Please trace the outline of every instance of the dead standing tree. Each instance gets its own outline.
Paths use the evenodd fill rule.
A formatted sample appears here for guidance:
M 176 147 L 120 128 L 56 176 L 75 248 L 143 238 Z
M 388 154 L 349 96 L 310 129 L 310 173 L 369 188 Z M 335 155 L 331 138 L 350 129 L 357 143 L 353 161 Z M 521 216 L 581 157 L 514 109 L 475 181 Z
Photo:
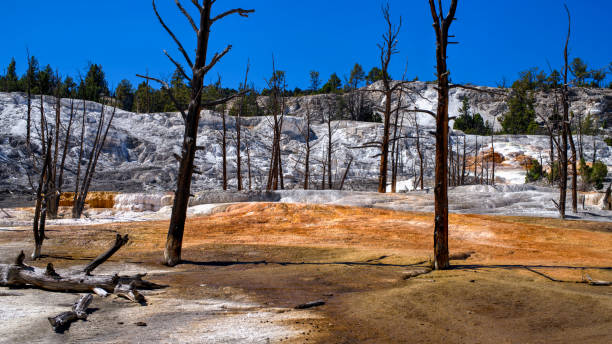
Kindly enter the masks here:
M 241 98 L 238 113 L 236 117 L 236 164 L 237 188 L 238 192 L 242 190 L 242 185 L 241 152 L 241 117 L 243 113 L 245 105 L 245 97 L 244 94 Z M 247 90 L 248 74 L 250 69 L 250 64 L 251 63 L 247 62 L 244 82 L 242 86 L 242 91 Z
M 572 178 L 572 211 L 577 214 L 577 161 L 576 163 L 577 158 L 576 149 L 570 125 L 569 112 L 568 74 L 568 48 L 571 30 L 571 17 L 567 5 L 564 5 L 568 18 L 568 31 L 564 51 L 564 83 L 562 91 L 563 115 L 563 119 L 565 154 L 565 175 L 567 178 L 567 140 L 564 136 L 568 136 L 571 150 Z M 562 217 L 566 216 L 564 213 Z
M 84 175 L 82 181 L 79 180 L 80 174 L 81 155 L 85 151 L 81 148 L 79 156 L 77 175 L 77 179 L 75 182 L 75 189 L 74 202 L 72 210 L 72 217 L 76 219 L 81 217 L 85 206 L 85 202 L 91 185 L 99 157 L 105 144 L 107 136 L 116 112 L 118 101 L 116 101 L 109 119 L 106 122 L 106 108 L 103 102 L 95 136 L 93 141 Z M 83 124 L 85 121 L 85 108 L 86 104 L 84 104 Z M 84 136 L 82 134 L 81 139 L 81 147 L 83 147 Z
M 383 121 L 384 125 L 382 141 L 380 145 L 381 149 L 378 190 L 379 193 L 385 193 L 386 191 L 388 168 L 388 161 L 390 138 L 390 126 L 392 111 L 392 97 L 395 92 L 400 89 L 403 83 L 395 83 L 393 86 L 388 73 L 388 69 L 392 55 L 398 53 L 397 47 L 398 41 L 398 37 L 401 26 L 401 17 L 398 25 L 394 26 L 390 18 L 389 3 L 382 9 L 383 16 L 387 25 L 387 30 L 383 35 L 383 43 L 378 45 L 380 51 L 381 71 L 382 82 L 383 86 L 382 90 L 375 90 L 383 93 L 385 100 L 383 115 Z
M 246 17 L 255 10 L 246 10 L 239 8 L 226 11 L 214 17 L 211 17 L 212 6 L 215 0 L 191 0 L 200 15 L 199 28 L 189 13 L 181 4 L 179 0 L 175 0 L 177 6 L 183 15 L 187 18 L 197 37 L 196 55 L 194 62 L 172 30 L 167 26 L 159 14 L 153 0 L 153 9 L 160 23 L 176 44 L 192 72 L 190 77 L 187 73 L 186 69 L 165 51 L 163 52 L 178 69 L 182 77 L 190 81 L 191 94 L 187 113 L 181 111 L 185 126 L 178 172 L 177 184 L 164 255 L 164 262 L 169 266 L 174 266 L 180 262 L 183 236 L 188 204 L 191 193 L 191 184 L 194 167 L 195 154 L 198 149 L 197 140 L 198 126 L 202 107 L 210 107 L 225 103 L 240 94 L 202 104 L 203 81 L 206 74 L 232 49 L 230 44 L 220 53 L 215 53 L 207 65 L 208 44 L 211 28 L 213 24 L 230 15 L 237 14 Z M 170 94 L 169 87 L 159 80 L 148 77 L 143 77 L 162 83 L 163 88 Z M 175 99 L 171 98 L 176 105 Z
M 284 189 L 284 184 L 282 168 L 282 154 L 281 150 L 282 132 L 285 110 L 285 99 L 284 95 L 286 87 L 286 82 L 284 72 L 275 70 L 275 63 L 273 57 L 273 73 L 271 79 L 267 81 L 270 92 L 269 103 L 268 105 L 269 111 L 272 116 L 272 121 L 270 124 L 273 130 L 272 144 L 271 149 L 270 164 L 266 188 L 267 191 L 274 190 L 278 190 L 279 184 L 281 189 Z M 269 117 L 266 118 L 270 121 Z
M 458 0 L 452 0 L 448 13 L 445 17 L 441 0 L 438 2 L 438 8 L 433 0 L 429 0 L 430 7 L 436 39 L 437 83 L 438 98 L 436 118 L 436 146 L 435 185 L 434 189 L 435 201 L 434 236 L 434 255 L 433 268 L 437 270 L 442 269 L 447 269 L 449 265 L 448 232 L 448 167 L 447 163 L 448 129 L 449 77 L 446 61 L 447 57 L 448 33 L 452 22 L 455 18 L 455 14 Z

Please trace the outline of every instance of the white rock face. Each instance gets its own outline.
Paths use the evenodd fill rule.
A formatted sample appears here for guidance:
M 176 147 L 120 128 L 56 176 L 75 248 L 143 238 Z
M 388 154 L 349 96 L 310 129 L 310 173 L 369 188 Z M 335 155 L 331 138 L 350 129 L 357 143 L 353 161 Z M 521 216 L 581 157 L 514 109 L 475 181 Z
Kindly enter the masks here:
M 163 193 L 175 189 L 178 164 L 172 153 L 180 154 L 184 125 L 179 113 L 140 114 L 117 110 L 103 153 L 100 157 L 91 189 L 144 194 L 118 203 L 128 208 L 133 204 L 142 204 L 134 207 L 157 209 L 163 206 Z M 350 157 L 354 157 L 344 188 L 355 190 L 375 190 L 378 178 L 379 148 L 358 148 L 365 143 L 380 140 L 383 128 L 380 123 L 339 120 L 332 122 L 333 157 L 331 170 L 335 188 L 339 183 Z M 25 146 L 26 97 L 19 93 L 0 93 L 0 197 L 11 197 L 5 192 L 24 193 L 29 189 L 27 173 L 32 171 Z M 194 175 L 192 185 L 193 193 L 221 189 L 222 154 L 220 141 L 221 119 L 218 113 L 203 110 L 197 141 L 204 149 L 196 154 L 195 165 L 202 174 Z M 302 117 L 308 102 L 312 102 L 322 96 L 287 99 L 292 112 L 285 117 L 282 140 L 282 154 L 285 188 L 299 188 L 303 185 L 305 144 L 301 133 L 306 123 Z M 255 190 L 265 187 L 268 170 L 272 132 L 269 117 L 249 117 L 243 118 L 242 151 L 243 188 L 249 189 L 246 143 L 249 147 L 251 165 L 251 187 Z M 549 146 L 547 136 L 495 136 L 495 151 L 507 156 L 522 153 L 547 163 Z M 402 185 L 398 189 L 412 186 L 410 181 L 418 172 L 418 157 L 415 146 L 416 130 L 406 119 L 403 124 L 400 157 L 399 180 Z M 503 98 L 460 89 L 452 89 L 450 115 L 454 116 L 463 96 L 469 96 L 475 110 L 486 118 L 498 117 L 504 110 Z M 608 116 L 612 95 L 610 90 L 580 90 L 574 91 L 572 110 Z M 311 178 L 310 183 L 314 189 L 320 187 L 323 167 L 321 162 L 327 154 L 327 125 L 316 122 L 312 127 Z M 78 100 L 75 105 L 73 129 L 66 166 L 64 191 L 69 191 L 74 187 L 83 102 Z M 425 167 L 425 180 L 430 182 L 433 177 L 435 142 L 431 134 L 432 118 L 425 114 L 416 119 L 424 125 L 420 133 Z M 229 138 L 227 152 L 229 188 L 235 190 L 237 186 L 236 167 L 235 118 L 229 116 L 227 123 Z M 597 158 L 612 167 L 612 149 L 599 138 L 585 137 L 583 145 L 586 156 L 590 158 L 595 150 Z M 85 154 L 90 151 L 102 105 L 85 101 L 86 119 Z M 509 159 L 504 167 L 500 166 L 496 173 L 508 183 L 523 183 L 521 167 Z M 411 87 L 422 90 L 423 98 L 416 98 L 417 107 L 431 109 L 435 107 L 435 92 L 430 84 L 416 81 Z M 467 135 L 466 140 L 468 154 L 473 150 L 477 140 L 481 151 L 490 148 L 490 138 Z M 49 123 L 53 127 L 55 114 L 53 97 L 45 97 L 45 114 Z M 68 127 L 71 100 L 62 98 L 61 119 L 62 127 Z M 41 151 L 37 131 L 33 129 L 32 138 L 35 152 Z M 543 95 L 538 97 L 538 108 L 546 109 L 549 100 Z M 37 97 L 32 101 L 33 110 L 38 116 L 41 100 Z M 461 133 L 454 133 L 450 142 L 463 144 Z M 153 192 L 162 192 L 154 201 L 143 196 Z M 32 127 L 39 127 L 36 120 Z
M 172 195 L 163 193 L 128 193 L 126 194 L 123 193 L 115 195 L 115 200 L 114 208 L 115 210 L 124 211 L 133 211 L 137 212 L 150 211 L 158 211 L 163 207 L 172 205 L 173 197 Z

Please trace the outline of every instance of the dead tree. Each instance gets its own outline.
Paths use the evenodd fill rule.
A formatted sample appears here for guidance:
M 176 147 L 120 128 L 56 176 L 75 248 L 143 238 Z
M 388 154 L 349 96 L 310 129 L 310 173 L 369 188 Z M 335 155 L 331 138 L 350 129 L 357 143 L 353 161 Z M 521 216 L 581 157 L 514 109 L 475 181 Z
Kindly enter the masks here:
M 568 17 L 568 30 L 564 50 L 564 70 L 563 75 L 564 81 L 562 89 L 562 104 L 563 108 L 562 131 L 562 145 L 560 150 L 561 160 L 560 172 L 561 172 L 559 208 L 560 215 L 562 219 L 565 219 L 566 197 L 567 190 L 568 162 L 567 152 L 568 146 L 568 135 L 571 135 L 569 125 L 569 110 L 568 87 L 568 48 L 571 30 L 571 19 L 569 10 L 566 5 L 565 7 Z
M 239 109 L 238 113 L 236 117 L 236 163 L 237 171 L 236 169 L 237 183 L 237 187 L 238 191 L 242 191 L 242 182 L 241 149 L 241 117 L 243 113 L 245 105 L 245 95 L 243 95 L 240 101 Z M 250 67 L 250 63 L 248 61 L 247 63 L 244 82 L 242 88 L 243 92 L 247 89 L 248 75 Z
M 224 105 L 221 110 L 222 124 L 222 186 L 224 191 L 227 190 L 227 136 L 226 113 Z
M 327 130 L 327 151 L 326 149 L 327 156 L 327 161 L 326 163 L 328 172 L 327 175 L 327 183 L 329 189 L 333 189 L 332 158 L 333 154 L 334 144 L 333 135 L 337 129 L 338 125 L 333 126 L 332 121 L 335 116 L 337 109 L 337 100 L 332 96 L 326 98 L 328 104 L 327 108 L 328 110 L 325 119 Z
M 568 32 L 564 49 L 564 82 L 562 95 L 563 109 L 563 116 L 564 136 L 566 135 L 569 140 L 571 151 L 572 177 L 572 211 L 577 214 L 577 181 L 578 177 L 577 170 L 577 156 L 576 149 L 570 125 L 569 112 L 569 100 L 567 75 L 568 73 L 568 47 L 571 30 L 571 19 L 569 10 L 566 4 L 564 6 L 568 16 Z M 565 150 L 566 163 L 564 167 L 566 171 L 565 175 L 567 176 L 567 142 L 565 142 L 566 152 Z
M 394 26 L 390 17 L 389 3 L 381 10 L 386 23 L 387 29 L 383 36 L 383 42 L 379 44 L 382 80 L 383 88 L 379 91 L 384 94 L 385 102 L 383 114 L 383 121 L 384 125 L 382 141 L 380 145 L 381 149 L 378 190 L 379 193 L 385 193 L 386 191 L 388 168 L 388 161 L 390 137 L 390 125 L 392 110 L 392 96 L 404 83 L 397 83 L 393 86 L 388 73 L 388 69 L 392 56 L 398 52 L 397 48 L 399 32 L 401 27 L 401 16 L 399 21 L 399 25 Z
M 311 141 L 311 124 L 313 115 L 311 109 L 309 105 L 307 105 L 305 120 L 305 124 L 301 129 L 301 133 L 303 138 L 305 142 L 305 148 L 304 169 L 304 173 L 303 190 L 309 190 L 310 174 L 310 158 L 312 149 L 314 145 Z
M 448 14 L 444 16 L 441 0 L 437 9 L 434 0 L 429 0 L 430 7 L 436 39 L 437 83 L 438 98 L 436 118 L 436 152 L 435 185 L 434 189 L 435 201 L 434 236 L 434 255 L 433 268 L 437 270 L 442 269 L 447 269 L 449 265 L 448 232 L 448 183 L 447 179 L 448 175 L 447 155 L 448 125 L 449 79 L 449 73 L 446 61 L 447 57 L 448 33 L 457 8 L 457 0 L 452 0 Z
M 231 50 L 230 44 L 220 53 L 215 53 L 207 65 L 208 44 L 211 28 L 213 24 L 230 15 L 237 14 L 245 18 L 255 10 L 232 9 L 213 17 L 211 15 L 212 6 L 215 0 L 191 0 L 199 13 L 199 28 L 189 13 L 181 4 L 179 0 L 175 0 L 178 8 L 187 19 L 195 33 L 197 38 L 196 53 L 194 62 L 176 36 L 163 20 L 159 14 L 153 0 L 153 9 L 160 23 L 174 41 L 192 72 L 190 77 L 186 69 L 165 51 L 163 52 L 177 68 L 183 78 L 190 81 L 191 94 L 187 113 L 181 111 L 185 126 L 176 188 L 164 256 L 164 262 L 169 266 L 174 266 L 180 262 L 183 235 L 187 209 L 191 192 L 191 185 L 194 168 L 194 160 L 197 147 L 197 136 L 200 114 L 202 107 L 211 107 L 225 103 L 240 94 L 202 104 L 203 79 L 206 75 L 217 63 L 224 56 Z M 163 88 L 169 90 L 160 80 L 147 77 L 143 77 L 162 83 Z
M 90 150 L 86 168 L 81 183 L 80 189 L 78 179 L 75 184 L 75 199 L 72 210 L 72 217 L 76 219 L 81 217 L 84 209 L 87 196 L 94 175 L 98 160 L 106 141 L 107 136 L 116 112 L 118 102 L 115 102 L 110 118 L 106 121 L 106 108 L 103 102 L 102 106 L 95 137 L 94 138 L 91 150 Z M 78 163 L 80 165 L 81 161 L 80 159 Z M 82 141 L 80 145 L 84 145 Z
M 31 93 L 32 83 L 33 69 L 32 60 L 28 49 L 26 49 L 28 62 L 28 68 L 26 82 L 27 80 L 27 107 L 26 130 L 26 144 L 29 150 L 31 150 L 31 97 L 32 99 Z
M 281 149 L 282 131 L 285 109 L 285 105 L 284 92 L 286 88 L 286 83 L 283 71 L 276 71 L 274 57 L 272 62 L 273 72 L 272 76 L 267 82 L 271 93 L 268 102 L 268 111 L 272 118 L 271 126 L 273 131 L 271 148 L 270 163 L 266 188 L 267 191 L 274 190 L 278 190 L 279 186 L 283 189 L 284 185 L 282 167 L 282 154 Z

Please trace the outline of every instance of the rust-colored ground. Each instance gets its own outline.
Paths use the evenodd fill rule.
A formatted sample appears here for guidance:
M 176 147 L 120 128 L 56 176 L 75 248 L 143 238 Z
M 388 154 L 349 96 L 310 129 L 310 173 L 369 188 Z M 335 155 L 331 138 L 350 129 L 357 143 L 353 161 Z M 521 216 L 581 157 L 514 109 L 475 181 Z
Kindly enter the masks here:
M 612 287 L 595 287 L 581 283 L 584 273 L 601 280 L 612 280 L 612 224 L 549 219 L 475 215 L 450 215 L 450 253 L 474 252 L 467 260 L 454 260 L 452 270 L 427 274 L 405 280 L 402 273 L 426 264 L 432 249 L 433 215 L 341 206 L 247 203 L 221 207 L 212 216 L 189 219 L 186 227 L 183 256 L 185 263 L 173 269 L 177 272 L 157 275 L 156 280 L 170 285 L 166 293 L 186 299 L 202 297 L 199 285 L 203 283 L 215 288 L 229 287 L 251 296 L 272 307 L 286 307 L 323 298 L 328 303 L 317 309 L 325 318 L 310 322 L 300 342 L 343 343 L 612 343 Z M 94 256 L 106 247 L 116 232 L 130 234 L 131 242 L 114 257 L 114 261 L 137 264 L 159 269 L 168 222 L 156 222 L 102 225 L 98 226 L 51 228 L 43 251 L 50 255 L 41 264 L 51 260 L 59 267 L 84 263 L 83 259 Z M 30 232 L 0 232 L 0 244 L 9 249 L 1 256 L 14 255 L 20 247 L 16 243 L 29 240 Z M 547 275 L 568 282 L 553 282 L 527 268 Z

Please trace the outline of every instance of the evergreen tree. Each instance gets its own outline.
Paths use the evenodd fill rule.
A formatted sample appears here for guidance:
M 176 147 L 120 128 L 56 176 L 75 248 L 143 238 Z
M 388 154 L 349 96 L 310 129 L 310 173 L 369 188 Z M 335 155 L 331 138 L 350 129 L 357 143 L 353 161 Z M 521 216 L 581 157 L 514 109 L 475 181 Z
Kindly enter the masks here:
M 509 134 L 535 134 L 538 129 L 538 125 L 535 121 L 536 116 L 535 109 L 535 98 L 533 94 L 533 90 L 534 86 L 529 77 L 525 78 L 522 78 L 513 83 L 511 95 L 508 101 L 509 112 L 503 115 L 501 123 L 504 133 Z
M 467 134 L 476 135 L 490 135 L 492 131 L 488 122 L 486 124 L 482 117 L 479 113 L 472 114 L 470 104 L 469 106 L 468 98 L 464 98 L 462 102 L 462 106 L 458 109 L 459 115 L 455 120 L 453 127 L 453 129 L 462 131 Z
M 126 79 L 122 79 L 115 91 L 115 96 L 120 103 L 121 108 L 125 110 L 129 111 L 133 108 L 135 95 L 133 87 L 130 81 Z
M 373 67 L 369 72 L 365 78 L 366 84 L 369 85 L 374 83 L 377 81 L 382 80 L 383 76 L 383 73 L 381 69 L 377 67 Z M 390 75 L 387 75 L 389 80 L 391 80 L 391 79 Z
M 105 78 L 105 74 L 102 69 L 101 65 L 94 64 L 90 64 L 84 83 L 80 86 L 84 95 L 87 100 L 99 101 L 101 97 L 110 95 L 107 82 Z
M 574 77 L 574 81 L 576 86 L 586 86 L 586 79 L 590 78 L 590 72 L 588 72 L 588 68 L 585 62 L 581 58 L 576 57 L 572 61 L 570 65 L 570 71 Z
M 309 89 L 312 94 L 316 94 L 319 90 L 320 83 L 320 79 L 319 72 L 311 69 L 310 74 L 310 84 Z
M 338 77 L 336 73 L 333 73 L 330 77 L 326 84 L 325 83 L 321 89 L 322 93 L 337 93 L 341 91 L 342 83 L 339 77 Z
M 153 91 L 153 89 L 144 81 L 139 84 L 135 93 L 135 100 L 133 104 L 132 111 L 140 113 L 147 113 L 151 112 L 151 103 Z
M 12 58 L 10 63 L 8 67 L 7 68 L 6 74 L 3 78 L 3 82 L 5 89 L 5 91 L 10 92 L 20 91 L 20 88 L 18 82 L 18 78 L 16 72 L 16 63 L 14 58 Z
M 57 81 L 54 75 L 53 69 L 48 64 L 44 69 L 40 70 L 38 78 L 38 88 L 36 93 L 47 95 L 52 95 L 54 90 L 57 85 Z
M 353 90 L 359 88 L 361 84 L 365 81 L 366 77 L 365 73 L 361 65 L 357 63 L 356 63 L 351 71 L 348 83 L 348 87 Z

